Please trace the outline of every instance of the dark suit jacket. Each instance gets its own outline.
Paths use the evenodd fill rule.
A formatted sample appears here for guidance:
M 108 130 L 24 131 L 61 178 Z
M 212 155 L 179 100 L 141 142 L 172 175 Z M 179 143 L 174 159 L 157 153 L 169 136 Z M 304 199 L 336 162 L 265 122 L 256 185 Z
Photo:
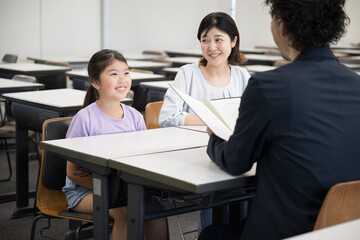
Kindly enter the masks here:
M 256 74 L 251 79 L 243 95 L 235 130 L 227 143 L 213 134 L 210 138 L 207 152 L 211 159 L 223 169 L 234 175 L 246 172 L 257 162 L 256 183 L 256 195 L 241 239 L 280 239 L 303 233 L 312 230 L 323 200 L 330 187 L 339 182 L 360 179 L 360 76 L 337 61 L 330 48 L 313 48 L 301 54 L 291 63 L 271 71 Z

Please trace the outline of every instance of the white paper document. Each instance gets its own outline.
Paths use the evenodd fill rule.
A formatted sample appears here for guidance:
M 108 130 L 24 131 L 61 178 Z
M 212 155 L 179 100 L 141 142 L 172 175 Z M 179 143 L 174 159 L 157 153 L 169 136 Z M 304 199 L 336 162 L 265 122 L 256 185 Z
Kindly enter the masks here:
M 212 130 L 214 134 L 227 141 L 234 131 L 235 126 L 238 115 L 238 110 L 240 105 L 241 99 L 240 97 L 236 98 L 229 98 L 214 100 L 209 100 L 202 102 L 179 90 L 171 85 L 170 85 L 173 90 L 181 97 L 204 123 Z

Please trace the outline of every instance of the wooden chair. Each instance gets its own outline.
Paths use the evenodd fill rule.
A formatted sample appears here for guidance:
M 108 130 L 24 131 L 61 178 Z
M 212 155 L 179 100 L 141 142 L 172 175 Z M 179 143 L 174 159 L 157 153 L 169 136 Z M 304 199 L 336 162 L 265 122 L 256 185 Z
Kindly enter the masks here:
M 33 220 L 30 239 L 34 239 L 37 221 L 43 218 L 47 218 L 49 227 L 50 227 L 50 218 L 63 218 L 71 220 L 69 224 L 71 229 L 75 221 L 91 223 L 92 221 L 92 215 L 72 213 L 67 211 L 68 204 L 65 195 L 61 189 L 65 185 L 66 167 L 66 160 L 59 156 L 50 152 L 42 151 L 42 157 L 41 166 L 39 174 L 39 180 L 37 188 L 36 202 L 41 213 Z M 49 140 L 65 138 L 67 130 L 73 117 L 62 117 L 64 118 L 47 119 L 43 125 L 43 129 L 42 140 Z M 79 234 L 81 229 L 89 225 L 80 225 L 76 232 L 76 238 L 79 238 Z
M 167 55 L 165 51 L 151 50 L 143 50 L 143 52 L 141 53 L 145 54 L 158 55 L 160 57 L 166 57 Z
M 149 129 L 160 128 L 159 121 L 159 116 L 161 108 L 163 104 L 163 101 L 158 101 L 156 102 L 151 102 L 146 105 L 145 110 L 145 121 L 147 129 Z
M 18 55 L 12 54 L 5 54 L 2 59 L 3 62 L 10 63 L 16 63 L 18 58 Z
M 154 72 L 147 70 L 132 68 L 129 70 L 132 72 L 137 72 L 150 74 L 154 74 Z
M 46 218 L 48 219 L 48 226 L 42 229 L 50 228 L 50 218 L 60 218 L 69 220 L 69 227 L 70 231 L 67 232 L 65 239 L 71 238 L 80 239 L 80 232 L 93 224 L 93 215 L 68 211 L 68 204 L 65 195 L 62 191 L 62 187 L 65 185 L 66 169 L 66 164 L 67 160 L 56 154 L 42 150 L 42 156 L 41 167 L 39 173 L 39 179 L 37 188 L 36 201 L 38 207 L 41 213 L 33 220 L 30 239 L 33 240 L 35 235 L 36 224 L 39 219 Z M 42 134 L 42 141 L 48 140 L 61 139 L 66 138 L 66 133 L 73 117 L 63 117 L 61 118 L 48 119 L 43 123 Z M 126 205 L 126 197 L 123 196 L 124 188 L 124 182 L 114 174 L 110 180 L 110 207 L 118 207 Z M 110 218 L 110 223 L 113 221 Z
M 326 196 L 319 213 L 314 227 L 314 231 L 320 229 L 360 218 L 360 180 L 356 181 L 353 181 L 341 183 L 334 185 L 329 191 Z
M 57 66 L 69 67 L 70 66 L 69 62 L 64 62 L 50 61 L 46 61 L 45 64 Z
M 28 75 L 16 74 L 18 75 L 14 75 L 12 78 L 12 80 L 19 81 L 27 82 L 32 83 L 36 83 L 37 81 L 36 77 Z

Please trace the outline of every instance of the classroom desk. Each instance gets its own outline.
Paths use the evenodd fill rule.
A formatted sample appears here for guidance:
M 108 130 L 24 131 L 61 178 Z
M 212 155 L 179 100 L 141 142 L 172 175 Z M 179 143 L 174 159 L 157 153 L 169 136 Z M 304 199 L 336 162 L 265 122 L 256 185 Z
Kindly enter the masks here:
M 28 170 L 29 166 L 28 159 L 28 130 L 32 130 L 41 133 L 42 129 L 41 128 L 44 121 L 50 118 L 73 115 L 82 107 L 85 95 L 85 91 L 70 89 L 56 89 L 54 90 L 48 90 L 13 93 L 4 94 L 3 98 L 10 102 L 13 116 L 16 122 L 16 203 L 16 207 L 13 211 L 11 218 L 16 218 L 28 215 L 34 211 L 33 207 L 29 207 L 29 174 Z
M 144 89 L 146 100 L 146 104 L 150 102 L 158 101 L 162 101 L 166 92 L 169 87 L 170 86 L 168 85 L 173 83 L 173 81 L 158 81 L 154 82 L 144 82 L 140 83 L 140 88 Z
M 202 51 L 200 49 L 192 50 L 178 49 L 174 49 L 176 50 L 165 50 L 165 51 L 169 57 L 202 57 Z
M 146 101 L 146 94 L 140 87 L 140 82 L 157 81 L 161 81 L 166 80 L 164 75 L 144 73 L 134 71 L 130 71 L 131 76 L 132 80 L 132 86 L 131 88 L 134 92 L 133 107 L 141 111 L 145 109 Z M 66 73 L 73 82 L 73 88 L 77 89 L 86 90 L 90 84 L 88 80 L 88 74 L 86 70 L 74 70 Z
M 162 68 L 164 69 L 162 71 L 166 78 L 166 79 L 170 80 L 174 80 L 176 76 L 176 75 L 180 68 L 178 67 L 170 67 L 166 68 Z
M 253 54 L 245 54 L 245 58 L 246 58 L 249 60 L 243 64 L 248 65 L 270 65 L 272 66 L 276 61 L 280 60 L 284 60 L 284 58 L 280 56 L 275 55 L 271 55 Z
M 325 228 L 303 234 L 289 238 L 286 239 L 289 240 L 325 240 L 323 239 L 330 240 L 337 240 L 341 239 L 352 240 L 356 240 L 360 239 L 360 219 L 356 220 L 355 220 Z
M 254 169 L 249 173 L 241 176 L 233 177 L 221 170 L 209 160 L 205 150 L 208 140 L 208 136 L 205 132 L 191 131 L 180 128 L 161 128 L 144 131 L 79 138 L 56 140 L 41 142 L 40 147 L 46 150 L 54 152 L 80 165 L 93 171 L 94 187 L 94 239 L 108 239 L 108 206 L 109 196 L 107 183 L 109 179 L 109 174 L 115 174 L 111 171 L 118 171 L 119 177 L 128 182 L 128 239 L 143 239 L 144 219 L 148 219 L 181 213 L 188 211 L 195 211 L 200 209 L 195 207 L 190 209 L 160 213 L 150 216 L 145 216 L 144 186 L 190 193 L 205 193 L 253 184 Z M 224 200 L 205 206 L 211 207 L 224 204 Z M 248 193 L 241 197 L 241 199 L 248 198 Z
M 6 64 L 0 64 L 0 77 L 11 79 L 14 75 L 19 74 L 29 75 L 37 77 L 37 83 L 44 83 L 46 89 L 66 88 L 66 77 L 65 72 L 71 69 L 67 67 L 48 65 L 44 64 L 26 63 L 10 63 Z
M 344 65 L 354 70 L 360 70 L 360 64 L 352 63 L 343 63 Z
M 340 53 L 345 54 L 349 56 L 360 56 L 360 49 L 339 49 L 341 50 L 336 50 Z
M 197 131 L 207 133 L 207 126 L 203 125 L 205 126 L 198 126 L 192 125 L 190 126 L 177 126 L 178 128 L 182 128 L 188 130 Z
M 172 65 L 166 62 L 160 62 L 146 61 L 128 60 L 127 59 L 127 63 L 130 69 L 138 69 L 151 71 L 155 73 L 159 73 L 164 67 L 169 67 Z
M 172 67 L 180 67 L 186 64 L 188 64 L 195 63 L 200 61 L 200 57 L 191 57 L 187 56 L 189 57 L 171 57 L 159 59 L 158 61 L 166 62 L 172 65 Z
M 9 79 L 0 78 L 0 96 L 4 93 L 16 92 L 29 91 L 37 90 L 42 89 L 44 88 L 44 84 L 38 83 L 30 83 L 21 81 L 17 81 Z
M 42 125 L 45 120 L 52 118 L 75 115 L 82 107 L 86 91 L 71 89 L 54 89 L 52 90 L 32 91 L 28 92 L 12 93 L 4 94 L 3 98 L 9 102 L 12 110 L 12 114 L 16 122 L 16 203 L 16 207 L 13 212 L 12 218 L 17 218 L 26 215 L 34 210 L 28 207 L 29 203 L 28 164 L 28 143 L 27 145 L 28 130 L 31 130 L 40 133 L 42 132 Z M 131 99 L 124 99 L 124 103 L 128 104 L 131 103 Z
M 88 78 L 89 78 L 87 70 L 74 70 L 66 72 L 66 74 L 73 82 L 73 86 L 75 89 L 86 90 L 90 84 Z M 159 81 L 166 80 L 164 75 L 145 73 L 133 71 L 129 71 L 132 79 L 132 86 L 140 86 L 138 85 L 142 82 L 153 81 Z
M 259 72 L 268 71 L 273 70 L 277 68 L 276 66 L 262 65 L 246 65 L 246 67 L 251 75 L 252 74 Z
M 130 60 L 145 61 L 152 61 L 154 59 L 161 57 L 160 55 L 152 54 L 136 53 L 129 53 L 123 52 L 125 53 L 122 53 L 126 60 Z
M 69 63 L 69 67 L 72 69 L 77 68 L 86 68 L 88 64 L 88 62 L 90 58 L 70 57 L 42 57 L 37 56 L 33 57 L 27 57 L 28 60 L 30 60 L 34 61 L 34 63 L 44 64 L 49 61 L 54 62 L 56 62 Z

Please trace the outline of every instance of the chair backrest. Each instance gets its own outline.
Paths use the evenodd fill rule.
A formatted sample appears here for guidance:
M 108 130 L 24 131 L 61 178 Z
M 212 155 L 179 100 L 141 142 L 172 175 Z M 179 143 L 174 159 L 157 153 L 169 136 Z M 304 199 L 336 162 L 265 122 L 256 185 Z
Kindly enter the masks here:
M 146 105 L 145 110 L 145 120 L 147 129 L 149 129 L 160 128 L 159 121 L 159 116 L 161 108 L 163 104 L 163 101 L 158 101 L 156 102 L 151 102 Z
M 40 211 L 48 215 L 55 216 L 60 216 L 76 219 L 80 217 L 77 213 L 68 213 L 67 210 L 68 204 L 65 195 L 62 191 L 62 187 L 65 185 L 66 169 L 67 160 L 60 156 L 52 152 L 47 151 L 43 151 L 39 178 L 39 182 L 37 190 L 37 204 Z M 63 117 L 61 118 L 48 119 L 43 123 L 42 140 L 52 140 L 65 138 L 67 131 L 73 117 Z M 110 200 L 109 204 L 110 208 L 123 206 L 127 204 L 127 200 L 124 194 L 125 188 L 124 182 L 114 173 L 110 178 Z M 85 217 L 87 221 L 92 221 L 91 217 L 87 216 L 81 216 L 81 218 Z
M 37 191 L 37 204 L 40 211 L 48 215 L 54 216 L 58 216 L 58 212 L 65 211 L 68 206 L 65 195 L 61 189 L 65 184 L 66 168 L 66 159 L 63 158 L 51 152 L 42 150 L 42 158 Z M 42 140 L 52 140 L 65 138 L 67 130 L 73 117 L 64 117 L 62 118 L 48 119 L 43 124 L 43 129 Z
M 32 83 L 36 83 L 37 81 L 36 77 L 28 75 L 16 74 L 18 75 L 14 75 L 12 78 L 12 80 L 19 81 L 27 82 Z
M 327 227 L 342 223 L 360 218 L 360 180 L 354 181 L 341 183 L 334 185 L 329 191 L 326 196 L 319 213 L 313 230 L 316 230 Z
M 64 62 L 50 61 L 45 61 L 45 64 L 57 66 L 69 67 L 70 66 L 69 62 Z
M 154 74 L 154 72 L 147 70 L 132 68 L 129 70 L 132 72 L 138 72 L 143 73 Z
M 5 54 L 2 59 L 3 62 L 10 63 L 16 63 L 18 58 L 18 55 L 12 54 Z

